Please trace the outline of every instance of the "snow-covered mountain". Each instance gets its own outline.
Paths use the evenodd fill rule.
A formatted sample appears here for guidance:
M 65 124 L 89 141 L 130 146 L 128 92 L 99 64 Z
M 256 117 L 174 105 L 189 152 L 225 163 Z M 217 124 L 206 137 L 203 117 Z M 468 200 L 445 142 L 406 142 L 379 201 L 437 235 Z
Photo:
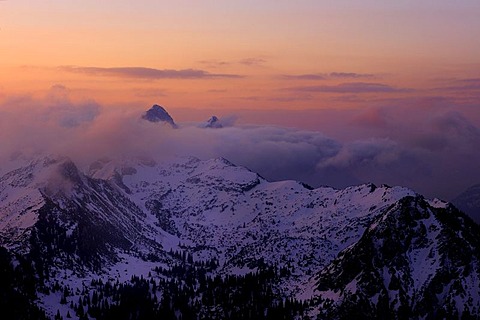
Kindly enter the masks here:
M 318 302 L 323 318 L 354 318 L 366 316 L 370 318 L 427 319 L 447 319 L 472 316 L 477 319 L 479 315 L 480 262 L 479 258 L 480 238 L 480 227 L 448 203 L 445 207 L 436 207 L 420 196 L 410 196 L 402 199 L 390 207 L 377 217 L 358 241 L 340 253 L 337 258 L 317 275 Z
M 361 305 L 360 315 L 399 315 L 422 316 L 480 314 L 479 279 L 479 254 L 478 226 L 450 205 L 438 200 L 426 200 L 409 189 L 367 184 L 339 190 L 327 187 L 314 189 L 295 181 L 268 182 L 256 173 L 222 159 L 174 158 L 160 162 L 146 159 L 104 159 L 93 163 L 87 168 L 78 168 L 68 157 L 38 157 L 0 177 L 0 244 L 11 254 L 11 266 L 24 265 L 37 278 L 36 291 L 27 298 L 50 316 L 76 316 L 107 317 L 100 310 L 112 310 L 125 300 L 106 297 L 110 285 L 121 293 L 125 286 L 141 285 L 140 277 L 150 279 L 147 286 L 159 305 L 166 302 L 166 290 L 182 289 L 193 297 L 187 304 L 208 318 L 229 317 L 218 301 L 208 308 L 208 291 L 202 292 L 202 277 L 217 284 L 236 276 L 236 283 L 257 277 L 273 280 L 262 286 L 272 299 L 273 308 L 293 308 L 293 301 L 311 301 L 308 305 L 298 304 L 305 314 L 342 318 Z M 203 271 L 191 285 L 186 279 L 178 280 L 179 268 L 186 273 Z M 92 301 L 94 293 L 102 292 L 103 304 L 95 308 Z M 163 281 L 180 281 L 173 287 Z M 431 313 L 430 308 L 441 309 L 443 313 Z

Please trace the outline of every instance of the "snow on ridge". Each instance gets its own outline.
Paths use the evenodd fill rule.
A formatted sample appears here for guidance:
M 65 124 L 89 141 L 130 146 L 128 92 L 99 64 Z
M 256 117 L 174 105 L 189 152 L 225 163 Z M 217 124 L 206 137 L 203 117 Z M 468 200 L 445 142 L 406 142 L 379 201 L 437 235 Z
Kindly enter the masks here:
M 445 201 L 441 200 L 437 198 L 433 198 L 435 199 L 428 200 L 426 201 L 430 204 L 429 205 L 435 208 L 443 208 L 443 209 L 447 208 L 447 207 L 449 203 Z
M 141 226 L 137 229 L 144 238 L 167 249 L 179 250 L 179 244 L 199 260 L 217 257 L 221 264 L 221 272 L 228 274 L 252 269 L 256 262 L 262 260 L 269 264 L 294 265 L 295 277 L 285 284 L 285 292 L 305 297 L 313 292 L 308 286 L 312 270 L 317 271 L 336 257 L 337 253 L 356 242 L 375 218 L 389 206 L 406 196 L 415 196 L 414 192 L 406 188 L 382 186 L 367 184 L 340 189 L 322 187 L 311 190 L 301 183 L 293 180 L 269 182 L 246 168 L 234 165 L 224 158 L 202 160 L 192 157 L 181 157 L 157 162 L 143 159 L 128 159 L 100 160 L 88 169 L 86 175 L 99 183 L 106 182 L 112 186 L 116 186 L 122 197 L 135 204 L 143 214 L 134 217 Z M 44 172 L 36 175 L 38 179 L 48 179 L 48 171 L 43 168 Z M 130 222 L 112 219 L 118 224 Z M 75 199 L 84 196 L 75 194 Z M 111 200 L 102 198 L 106 203 Z M 96 207 L 88 208 L 93 212 Z
M 161 199 L 162 209 L 172 215 L 172 220 L 184 242 L 194 250 L 196 258 L 201 258 L 203 253 L 208 254 L 208 249 L 196 251 L 195 247 L 216 248 L 221 255 L 226 254 L 225 258 L 220 258 L 227 273 L 245 268 L 244 262 L 262 258 L 271 263 L 285 264 L 286 259 L 297 259 L 299 252 L 317 252 L 314 256 L 323 255 L 322 259 L 316 262 L 308 262 L 313 264 L 317 269 L 335 257 L 335 253 L 358 240 L 365 229 L 376 215 L 393 203 L 408 195 L 416 195 L 412 190 L 400 187 L 378 187 L 368 184 L 338 190 L 327 186 L 310 190 L 297 181 L 287 181 L 269 182 L 263 180 L 251 189 L 245 190 L 232 188 L 236 183 L 258 178 L 258 175 L 244 168 L 234 166 L 220 158 L 207 160 L 188 160 L 165 169 L 161 164 L 154 168 L 137 168 L 137 174 L 124 177 L 124 182 L 132 191 L 136 202 L 141 204 L 156 199 Z M 278 243 L 285 243 L 286 258 L 277 255 L 278 249 L 275 249 Z M 184 225 L 197 226 L 191 231 L 181 229 Z M 292 291 L 305 292 L 310 289 L 297 287 Z M 268 235 L 272 240 L 262 240 L 262 235 Z M 303 267 L 299 266 L 299 270 L 308 270 Z M 250 248 L 246 252 L 241 247 Z

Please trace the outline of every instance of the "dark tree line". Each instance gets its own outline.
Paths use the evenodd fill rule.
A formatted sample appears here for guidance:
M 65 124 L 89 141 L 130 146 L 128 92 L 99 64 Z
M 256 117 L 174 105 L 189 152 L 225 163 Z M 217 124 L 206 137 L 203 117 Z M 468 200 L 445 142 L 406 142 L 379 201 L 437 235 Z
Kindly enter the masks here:
M 0 307 L 2 319 L 47 319 L 46 314 L 33 303 L 36 296 L 36 281 L 33 270 L 30 263 L 19 257 L 14 258 L 5 248 L 0 247 Z
M 281 299 L 276 287 L 280 278 L 286 274 L 287 270 L 267 266 L 257 271 L 243 275 L 211 276 L 207 270 L 216 263 L 215 261 L 201 262 L 193 262 L 191 257 L 186 256 L 184 261 L 177 263 L 168 268 L 157 267 L 147 278 L 134 276 L 127 282 L 94 280 L 79 293 L 74 294 L 70 288 L 59 285 L 54 286 L 52 290 L 62 292 L 62 297 L 60 303 L 69 305 L 74 314 L 81 319 L 93 318 L 100 319 L 232 319 L 306 319 L 304 312 L 309 304 L 292 299 Z

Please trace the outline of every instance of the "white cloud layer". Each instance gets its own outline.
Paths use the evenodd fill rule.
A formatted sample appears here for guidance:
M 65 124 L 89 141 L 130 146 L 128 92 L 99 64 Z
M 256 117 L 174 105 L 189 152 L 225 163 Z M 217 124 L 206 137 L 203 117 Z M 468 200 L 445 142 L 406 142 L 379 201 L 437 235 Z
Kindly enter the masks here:
M 429 197 L 452 198 L 469 186 L 480 182 L 480 128 L 466 117 L 462 111 L 446 107 L 436 109 L 407 107 L 394 109 L 388 108 L 364 109 L 333 121 L 327 131 L 348 129 L 353 136 L 358 133 L 358 139 L 344 140 L 327 136 L 321 132 L 271 126 L 228 126 L 221 129 L 206 129 L 193 124 L 181 126 L 175 130 L 169 127 L 143 121 L 138 111 L 112 107 L 103 107 L 91 100 L 72 102 L 65 87 L 57 84 L 44 99 L 33 99 L 27 96 L 10 98 L 0 104 L 0 172 L 4 173 L 1 166 L 14 152 L 21 151 L 26 153 L 39 151 L 67 155 L 83 165 L 103 157 L 144 156 L 159 158 L 175 155 L 189 155 L 203 158 L 224 157 L 237 164 L 245 166 L 271 180 L 296 179 L 315 186 L 328 185 L 339 187 L 366 182 L 383 183 L 408 186 Z

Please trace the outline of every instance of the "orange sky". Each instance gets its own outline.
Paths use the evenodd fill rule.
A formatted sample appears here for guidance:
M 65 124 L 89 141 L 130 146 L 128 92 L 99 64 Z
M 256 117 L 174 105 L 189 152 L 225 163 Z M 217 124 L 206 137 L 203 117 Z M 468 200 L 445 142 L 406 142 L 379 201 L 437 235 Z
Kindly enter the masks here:
M 59 84 L 68 88 L 72 99 L 92 99 L 106 105 L 118 104 L 144 107 L 158 102 L 170 108 L 247 109 L 285 108 L 289 109 L 342 108 L 355 108 L 387 100 L 444 95 L 465 97 L 464 92 L 443 89 L 462 85 L 454 82 L 477 78 L 480 70 L 480 4 L 477 0 L 453 1 L 403 1 L 399 3 L 380 1 L 261 1 L 175 1 L 132 1 L 122 0 L 114 2 L 49 0 L 45 1 L 8 0 L 0 2 L 0 98 L 23 94 L 42 96 L 53 86 Z

